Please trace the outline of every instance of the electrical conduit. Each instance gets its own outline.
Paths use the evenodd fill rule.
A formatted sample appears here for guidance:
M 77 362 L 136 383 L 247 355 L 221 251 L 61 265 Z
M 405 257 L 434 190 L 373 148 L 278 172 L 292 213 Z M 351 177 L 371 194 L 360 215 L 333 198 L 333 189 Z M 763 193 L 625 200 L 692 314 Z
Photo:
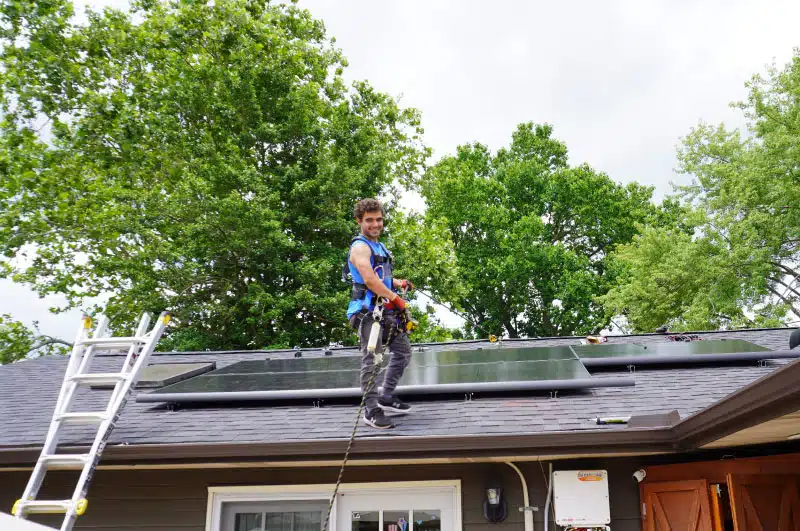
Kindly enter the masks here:
M 519 476 L 522 484 L 524 509 L 523 510 L 525 531 L 534 531 L 534 522 L 532 510 L 530 503 L 527 484 L 524 476 L 520 469 L 516 465 L 511 462 L 506 462 L 507 465 L 514 469 Z
M 548 531 L 548 525 L 550 513 L 550 509 L 552 490 L 552 461 L 548 466 L 548 471 L 547 486 L 548 490 L 546 499 L 544 519 L 544 531 Z

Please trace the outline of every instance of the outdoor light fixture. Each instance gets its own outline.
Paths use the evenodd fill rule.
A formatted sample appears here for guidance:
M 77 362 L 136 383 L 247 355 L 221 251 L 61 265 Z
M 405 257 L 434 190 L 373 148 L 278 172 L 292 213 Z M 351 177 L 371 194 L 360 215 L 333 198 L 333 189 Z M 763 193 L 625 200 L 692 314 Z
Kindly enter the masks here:
M 493 523 L 498 523 L 504 521 L 507 517 L 508 513 L 507 508 L 507 503 L 503 495 L 503 488 L 496 486 L 486 488 L 486 494 L 484 502 L 484 516 L 487 521 Z

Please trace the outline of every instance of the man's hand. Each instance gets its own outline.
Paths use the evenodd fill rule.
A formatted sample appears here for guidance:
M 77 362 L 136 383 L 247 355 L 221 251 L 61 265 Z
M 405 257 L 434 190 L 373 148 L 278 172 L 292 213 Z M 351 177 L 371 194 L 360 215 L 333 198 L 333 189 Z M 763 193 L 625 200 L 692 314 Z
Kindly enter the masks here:
M 395 296 L 394 300 L 389 301 L 384 304 L 384 309 L 391 310 L 395 309 L 402 312 L 406 309 L 407 303 L 405 300 L 398 296 Z
M 395 287 L 400 288 L 406 291 L 413 291 L 414 287 L 413 283 L 409 280 L 405 279 L 395 279 Z

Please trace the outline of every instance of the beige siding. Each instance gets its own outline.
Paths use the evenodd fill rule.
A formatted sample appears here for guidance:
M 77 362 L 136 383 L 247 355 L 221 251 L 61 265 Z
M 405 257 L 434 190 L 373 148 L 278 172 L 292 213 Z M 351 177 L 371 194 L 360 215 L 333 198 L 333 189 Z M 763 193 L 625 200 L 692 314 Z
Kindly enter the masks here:
M 208 486 L 333 483 L 339 470 L 330 468 L 316 469 L 258 469 L 164 470 L 99 470 L 94 478 L 89 496 L 89 507 L 76 528 L 100 531 L 205 531 Z M 501 531 L 522 530 L 523 517 L 517 508 L 523 504 L 520 482 L 515 472 L 505 464 L 489 464 L 380 467 L 351 467 L 345 473 L 345 482 L 406 481 L 460 479 L 462 483 L 463 531 Z M 604 468 L 609 470 L 611 491 L 612 531 L 640 531 L 637 483 L 630 476 L 637 466 L 632 460 L 610 460 L 593 462 L 557 463 L 558 468 Z M 509 518 L 501 524 L 489 524 L 484 520 L 482 509 L 484 490 L 491 483 L 503 485 L 509 505 Z M 540 511 L 535 514 L 535 530 L 541 531 L 546 491 L 543 472 L 538 462 L 519 464 L 527 480 L 532 504 L 540 506 Z M 0 509 L 8 513 L 15 499 L 20 496 L 28 477 L 27 473 L 0 473 Z M 42 494 L 67 497 L 68 473 L 53 472 Z

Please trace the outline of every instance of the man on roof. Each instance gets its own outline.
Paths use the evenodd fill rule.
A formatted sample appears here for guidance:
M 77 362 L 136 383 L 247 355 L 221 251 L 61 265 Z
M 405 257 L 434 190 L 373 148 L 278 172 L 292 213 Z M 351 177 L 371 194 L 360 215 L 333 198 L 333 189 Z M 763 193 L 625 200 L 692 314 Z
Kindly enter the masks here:
M 367 425 L 379 429 L 389 429 L 395 426 L 385 413 L 407 414 L 411 407 L 394 396 L 395 388 L 409 362 L 411 355 L 411 347 L 406 331 L 396 325 L 397 314 L 405 310 L 407 302 L 393 290 L 399 289 L 408 290 L 414 287 L 408 280 L 392 278 L 392 258 L 387 248 L 379 241 L 384 225 L 384 212 L 382 204 L 377 199 L 364 199 L 355 204 L 354 215 L 361 232 L 351 242 L 347 263 L 353 284 L 347 316 L 351 326 L 358 331 L 362 355 L 360 379 L 362 392 L 366 392 L 363 420 Z M 382 332 L 377 349 L 378 353 L 387 340 L 390 356 L 383 382 L 381 396 L 377 392 L 378 382 L 374 381 L 371 389 L 366 389 L 374 368 L 374 354 L 367 349 L 371 329 L 374 321 L 372 312 L 379 297 L 384 298 Z

